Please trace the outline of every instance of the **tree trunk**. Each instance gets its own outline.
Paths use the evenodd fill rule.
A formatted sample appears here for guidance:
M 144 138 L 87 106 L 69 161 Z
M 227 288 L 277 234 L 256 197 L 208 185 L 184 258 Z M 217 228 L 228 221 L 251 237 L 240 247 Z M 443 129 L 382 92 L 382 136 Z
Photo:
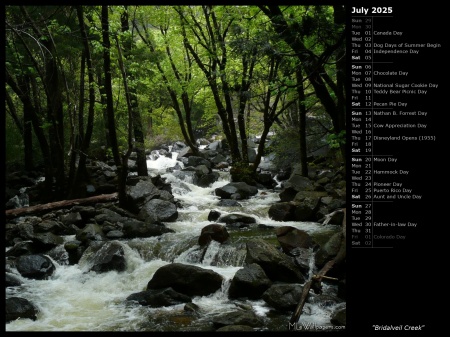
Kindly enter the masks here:
M 77 181 L 78 172 L 81 172 L 79 163 L 80 163 L 79 157 L 81 153 L 81 143 L 83 138 L 84 128 L 84 113 L 85 91 L 85 85 L 84 81 L 85 75 L 86 51 L 82 51 L 81 55 L 80 70 L 79 97 L 78 112 L 77 116 L 74 116 L 71 139 L 71 152 L 69 169 L 68 188 L 68 197 L 71 198 L 82 196 L 82 183 Z M 77 13 L 79 16 L 78 9 L 77 9 Z M 73 114 L 76 115 L 76 110 Z M 77 163 L 77 157 L 78 159 L 78 166 Z
M 306 133 L 306 119 L 305 94 L 303 86 L 301 66 L 299 65 L 296 71 L 297 89 L 298 96 L 299 120 L 299 136 L 300 140 L 299 143 L 300 153 L 301 175 L 308 178 L 307 150 Z
M 43 42 L 43 43 L 52 56 L 47 58 L 46 58 L 44 82 L 47 88 L 47 117 L 51 124 L 49 128 L 49 136 L 52 161 L 54 166 L 56 182 L 55 187 L 55 199 L 61 199 L 64 197 L 66 184 L 65 171 L 64 138 L 64 124 L 63 113 L 62 96 L 60 78 L 60 71 L 57 65 L 56 57 L 56 50 L 52 40 L 49 39 Z
M 144 136 L 142 120 L 138 104 L 138 97 L 134 86 L 130 86 L 128 80 L 128 92 L 133 123 L 133 128 L 135 141 L 134 146 L 136 152 L 137 158 L 136 162 L 137 166 L 138 176 L 148 176 L 147 160 L 145 152 Z M 133 45 L 133 41 L 131 37 L 126 37 L 123 43 L 123 50 L 124 58 L 128 61 Z M 129 18 L 127 6 L 126 5 L 121 17 L 122 32 L 129 32 L 130 29 L 129 24 Z M 131 83 L 135 76 L 128 70 L 127 75 L 131 79 Z
M 108 5 L 102 5 L 101 12 L 102 33 L 103 41 L 103 50 L 104 84 L 106 99 L 107 129 L 108 127 L 109 137 L 111 144 L 111 148 L 115 164 L 120 171 L 121 162 L 118 145 L 115 122 L 115 118 L 113 102 L 112 83 L 111 67 L 110 50 L 111 46 L 109 36 L 109 26 Z
M 344 213 L 344 217 L 342 223 L 342 238 L 339 252 L 335 257 L 335 258 L 327 262 L 317 274 L 313 276 L 310 280 L 306 282 L 303 288 L 302 294 L 298 304 L 290 320 L 290 324 L 296 324 L 298 321 L 302 312 L 303 307 L 308 297 L 309 291 L 312 287 L 321 288 L 320 284 L 323 278 L 327 278 L 326 275 L 328 271 L 344 262 L 346 258 L 346 209 L 344 208 L 340 210 Z
M 6 210 L 5 213 L 7 219 L 30 214 L 37 214 L 41 213 L 69 207 L 77 205 L 96 204 L 101 202 L 114 201 L 118 198 L 118 193 L 113 193 L 111 194 L 101 195 L 84 198 L 58 201 L 45 204 L 41 204 L 33 206 L 21 208 Z
M 118 170 L 119 178 L 118 190 L 120 207 L 127 208 L 128 205 L 126 193 L 126 182 L 128 174 L 128 160 L 133 148 L 132 132 L 134 123 L 133 118 L 134 116 L 129 87 L 128 86 L 127 74 L 124 66 L 121 48 L 117 37 L 115 38 L 118 51 L 118 60 L 123 80 L 128 113 L 128 149 L 126 153 L 122 156 L 122 165 L 120 170 Z
M 89 179 L 86 167 L 87 154 L 92 136 L 94 120 L 95 95 L 94 82 L 95 84 L 94 74 L 94 70 L 91 58 L 91 53 L 85 26 L 84 21 L 83 6 L 77 6 L 77 13 L 84 50 L 82 62 L 86 62 L 88 73 L 89 100 L 88 117 L 86 127 L 86 131 L 84 131 L 84 76 L 80 77 L 80 91 L 79 124 L 79 159 L 78 166 L 74 181 L 73 189 L 83 188 L 84 183 Z M 84 191 L 80 191 L 80 193 L 84 193 Z
M 346 87 L 346 65 L 345 48 L 340 48 L 337 53 L 336 69 L 337 101 L 338 118 L 339 130 L 346 130 L 346 97 L 345 93 Z M 345 25 L 346 16 L 345 15 L 345 7 L 341 5 L 334 5 L 334 22 L 339 26 Z M 346 143 L 340 143 L 340 148 L 344 163 L 346 162 Z
M 105 145 L 107 149 L 111 148 L 111 137 L 109 132 L 108 123 L 108 115 L 106 105 L 107 107 L 106 93 L 104 85 L 104 81 L 102 75 L 102 71 L 98 68 L 97 74 L 98 88 L 100 96 L 100 101 L 102 108 L 102 115 L 104 124 L 105 138 Z

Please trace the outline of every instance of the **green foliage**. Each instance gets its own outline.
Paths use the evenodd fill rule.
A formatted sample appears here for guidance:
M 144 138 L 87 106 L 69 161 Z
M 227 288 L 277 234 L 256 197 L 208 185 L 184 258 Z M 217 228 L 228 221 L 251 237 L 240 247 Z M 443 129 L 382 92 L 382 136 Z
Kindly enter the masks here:
M 297 129 L 293 127 L 289 127 L 284 129 L 277 127 L 273 128 L 276 130 L 274 135 L 271 139 L 270 145 L 266 149 L 265 153 L 266 155 L 270 153 L 274 154 L 273 163 L 278 170 L 287 170 L 291 169 L 293 164 L 300 162 L 300 139 L 299 134 Z
M 332 148 L 338 148 L 346 143 L 346 132 L 347 131 L 343 130 L 338 134 L 332 133 L 327 135 L 327 141 L 331 149 Z
M 116 35 L 123 47 L 129 43 L 131 50 L 123 49 L 125 53 L 124 65 L 128 76 L 128 86 L 137 92 L 137 101 L 144 122 L 152 119 L 152 130 L 149 123 L 143 122 L 147 146 L 151 147 L 183 139 L 171 94 L 177 97 L 182 114 L 186 113 L 181 98 L 187 96 L 191 109 L 191 121 L 195 134 L 204 137 L 223 133 L 217 105 L 208 81 L 191 53 L 187 52 L 183 43 L 183 28 L 201 63 L 218 78 L 219 99 L 225 105 L 223 85 L 227 80 L 232 92 L 230 104 L 236 113 L 239 108 L 239 97 L 246 97 L 248 101 L 245 111 L 245 131 L 248 136 L 262 134 L 264 103 L 273 106 L 277 93 L 282 92 L 277 110 L 297 96 L 295 70 L 299 62 L 288 45 L 271 28 L 270 20 L 255 6 L 213 6 L 206 11 L 216 16 L 220 31 L 230 24 L 229 29 L 220 33 L 226 39 L 214 46 L 207 29 L 205 15 L 201 6 L 181 6 L 177 9 L 185 14 L 184 27 L 174 6 L 128 6 L 130 17 L 130 31 L 122 32 L 120 17 L 124 10 L 123 6 L 110 5 L 111 70 L 113 82 L 114 109 L 119 147 L 122 151 L 128 147 L 128 112 L 125 100 L 123 81 L 118 65 L 118 51 L 114 40 Z M 31 18 L 44 35 L 39 39 L 25 20 L 18 6 L 7 6 L 5 19 L 21 33 L 26 48 L 12 29 L 6 29 L 5 65 L 9 73 L 17 82 L 23 75 L 30 75 L 36 82 L 34 102 L 46 136 L 52 124 L 46 118 L 47 99 L 43 84 L 46 74 L 46 60 L 52 56 L 57 57 L 57 65 L 64 76 L 61 82 L 61 97 L 64 106 L 65 154 L 69 148 L 72 130 L 77 130 L 79 101 L 81 53 L 84 47 L 80 37 L 77 16 L 73 6 L 25 6 Z M 334 44 L 338 32 L 334 26 L 331 6 L 289 6 L 282 9 L 288 24 L 298 28 L 296 34 L 311 52 L 318 55 L 328 46 Z M 103 43 L 99 8 L 95 6 L 84 6 L 85 23 L 88 32 L 92 63 L 95 69 L 95 90 L 96 100 L 93 133 L 88 152 L 99 153 L 106 144 L 106 130 L 98 80 L 103 77 Z M 286 168 L 299 159 L 299 137 L 297 127 L 277 128 L 269 151 L 276 153 L 275 164 L 280 168 Z M 23 141 L 16 127 L 7 127 L 6 154 L 12 160 L 23 157 Z M 312 92 L 309 82 L 305 80 L 304 85 L 307 96 L 304 102 L 308 109 L 316 104 L 318 110 L 323 109 Z M 345 132 L 338 135 L 331 134 L 320 140 L 333 148 L 345 143 Z M 268 67 L 270 60 L 281 60 L 275 74 L 269 80 Z M 86 72 L 84 79 L 85 89 L 84 128 L 87 123 L 88 89 Z M 335 81 L 335 62 L 329 62 L 323 66 L 331 79 Z M 328 128 L 330 117 L 323 113 L 313 116 Z M 12 93 L 20 120 L 23 107 L 16 93 Z M 244 72 L 244 64 L 248 65 L 255 59 L 252 76 Z M 226 49 L 226 65 L 222 68 L 216 65 L 224 55 L 221 45 Z M 43 45 L 55 44 L 54 55 L 50 55 Z M 137 32 L 137 27 L 153 47 L 149 47 Z M 249 80 L 250 89 L 241 90 L 242 83 Z M 41 156 L 38 143 L 34 142 L 36 157 Z M 330 88 L 331 99 L 336 98 Z M 26 49 L 31 51 L 34 63 Z
M 147 148 L 153 149 L 158 147 L 163 144 L 169 144 L 175 141 L 184 141 L 184 139 L 177 119 L 172 111 L 163 111 L 160 109 L 158 109 L 152 114 L 153 125 L 151 138 L 149 136 L 145 144 Z
M 6 163 L 11 164 L 23 162 L 24 158 L 23 159 L 24 154 L 23 149 L 23 139 L 21 134 L 9 114 L 6 114 L 5 123 L 5 130 L 9 130 L 5 134 L 5 155 Z

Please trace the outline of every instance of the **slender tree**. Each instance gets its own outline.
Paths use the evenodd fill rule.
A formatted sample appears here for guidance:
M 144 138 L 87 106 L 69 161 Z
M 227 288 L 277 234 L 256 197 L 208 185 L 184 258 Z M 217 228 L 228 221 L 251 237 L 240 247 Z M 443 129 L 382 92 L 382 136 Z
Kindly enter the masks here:
M 117 138 L 115 118 L 113 97 L 111 67 L 111 59 L 110 54 L 111 46 L 109 34 L 109 20 L 108 5 L 101 5 L 101 12 L 102 37 L 103 47 L 103 62 L 104 84 L 104 88 L 106 99 L 106 103 L 107 125 L 109 138 L 114 161 L 117 167 L 121 167 L 121 161 Z
M 125 155 L 121 156 L 119 151 L 116 133 L 115 118 L 113 103 L 112 78 L 111 75 L 111 59 L 110 54 L 111 48 L 110 39 L 108 7 L 107 5 L 102 5 L 101 14 L 103 45 L 104 74 L 105 82 L 106 101 L 107 105 L 106 107 L 108 119 L 108 124 L 110 139 L 112 146 L 113 157 L 118 170 L 118 188 L 119 202 L 122 207 L 126 207 L 127 203 L 126 190 L 126 179 L 128 172 L 128 167 L 127 163 L 131 150 L 132 134 L 131 136 L 132 124 L 132 120 L 131 103 L 128 88 L 125 89 L 128 112 L 128 149 Z M 124 71 L 122 63 L 121 70 Z M 127 78 L 125 74 L 123 78 Z
M 83 63 L 81 69 L 84 70 L 84 62 L 86 63 L 88 76 L 89 99 L 88 116 L 86 127 L 86 131 L 83 129 L 84 121 L 83 117 L 84 113 L 84 76 L 80 77 L 80 87 L 79 120 L 78 142 L 80 147 L 78 152 L 79 158 L 77 170 L 72 186 L 74 188 L 80 187 L 82 182 L 86 181 L 87 177 L 86 163 L 88 150 L 90 145 L 93 131 L 95 98 L 95 77 L 94 79 L 95 71 L 92 62 L 92 58 L 89 44 L 89 40 L 84 21 L 84 11 L 82 6 L 76 6 L 77 14 L 83 46 L 84 47 L 82 61 Z M 80 74 L 85 75 L 82 70 Z
M 137 89 L 136 91 L 135 85 L 129 85 L 135 81 L 135 76 L 133 71 L 125 71 L 125 65 L 122 64 L 122 74 L 125 74 L 124 81 L 124 85 L 126 85 L 126 94 L 128 99 L 127 101 L 133 122 L 133 128 L 135 143 L 134 147 L 137 157 L 137 171 L 139 176 L 147 176 L 148 174 L 147 162 L 144 144 L 144 135 L 141 114 L 139 110 Z M 133 36 L 130 30 L 128 6 L 124 6 L 124 10 L 121 14 L 122 40 L 122 44 L 124 59 L 131 62 L 132 60 Z M 118 47 L 119 53 L 121 48 L 119 45 Z

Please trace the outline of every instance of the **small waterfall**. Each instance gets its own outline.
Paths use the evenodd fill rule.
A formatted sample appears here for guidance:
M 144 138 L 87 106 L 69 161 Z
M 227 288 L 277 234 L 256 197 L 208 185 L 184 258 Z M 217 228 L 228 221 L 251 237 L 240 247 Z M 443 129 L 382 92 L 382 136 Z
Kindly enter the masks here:
M 315 252 L 313 252 L 313 248 L 309 248 L 310 257 L 308 267 L 309 265 L 308 279 L 311 279 L 315 273 L 316 272 L 315 259 Z
M 170 158 L 164 155 L 162 155 L 157 151 L 154 153 L 150 154 L 150 158 L 147 161 L 147 167 L 150 172 L 155 171 L 160 174 L 166 173 L 166 170 L 177 166 L 184 169 L 184 165 L 182 162 L 177 160 L 178 153 L 172 152 Z
M 172 261 L 174 262 L 194 264 L 200 264 L 203 266 L 212 266 L 225 268 L 230 267 L 238 267 L 243 266 L 246 254 L 245 243 L 222 244 L 216 241 L 211 241 L 207 247 L 201 247 L 197 245 L 191 247 L 182 253 Z
M 243 266 L 246 255 L 246 244 L 243 242 L 235 242 L 237 243 L 223 244 L 220 245 L 217 253 L 211 263 L 211 265 L 222 267 L 231 266 Z
M 203 256 L 202 263 L 204 265 L 213 265 L 215 258 L 218 253 L 220 249 L 220 243 L 216 241 L 211 241 L 208 246 Z

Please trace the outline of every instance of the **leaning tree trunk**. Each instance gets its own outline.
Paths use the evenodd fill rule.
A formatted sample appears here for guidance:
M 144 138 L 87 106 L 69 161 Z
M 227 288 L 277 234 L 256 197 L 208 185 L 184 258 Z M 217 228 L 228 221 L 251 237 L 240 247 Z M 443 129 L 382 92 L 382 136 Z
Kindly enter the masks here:
M 303 290 L 298 304 L 290 320 L 290 325 L 296 324 L 298 321 L 302 312 L 302 310 L 307 299 L 311 288 L 316 289 L 321 289 L 321 283 L 323 279 L 336 279 L 327 277 L 326 275 L 331 269 L 340 265 L 345 262 L 346 256 L 346 209 L 344 208 L 335 212 L 343 212 L 344 214 L 342 225 L 342 236 L 340 248 L 338 253 L 335 258 L 327 262 L 318 273 L 312 276 L 310 280 L 307 281 L 303 287 Z M 329 214 L 327 219 L 331 219 L 331 214 Z M 327 220 L 323 223 L 325 225 Z
M 86 198 L 73 199 L 69 200 L 64 200 L 43 204 L 27 207 L 6 210 L 5 213 L 7 219 L 13 218 L 19 216 L 34 214 L 40 214 L 59 209 L 66 208 L 73 206 L 80 205 L 89 205 L 87 204 L 96 205 L 97 203 L 104 202 L 115 201 L 118 197 L 118 193 L 114 193 L 108 194 L 94 196 Z

